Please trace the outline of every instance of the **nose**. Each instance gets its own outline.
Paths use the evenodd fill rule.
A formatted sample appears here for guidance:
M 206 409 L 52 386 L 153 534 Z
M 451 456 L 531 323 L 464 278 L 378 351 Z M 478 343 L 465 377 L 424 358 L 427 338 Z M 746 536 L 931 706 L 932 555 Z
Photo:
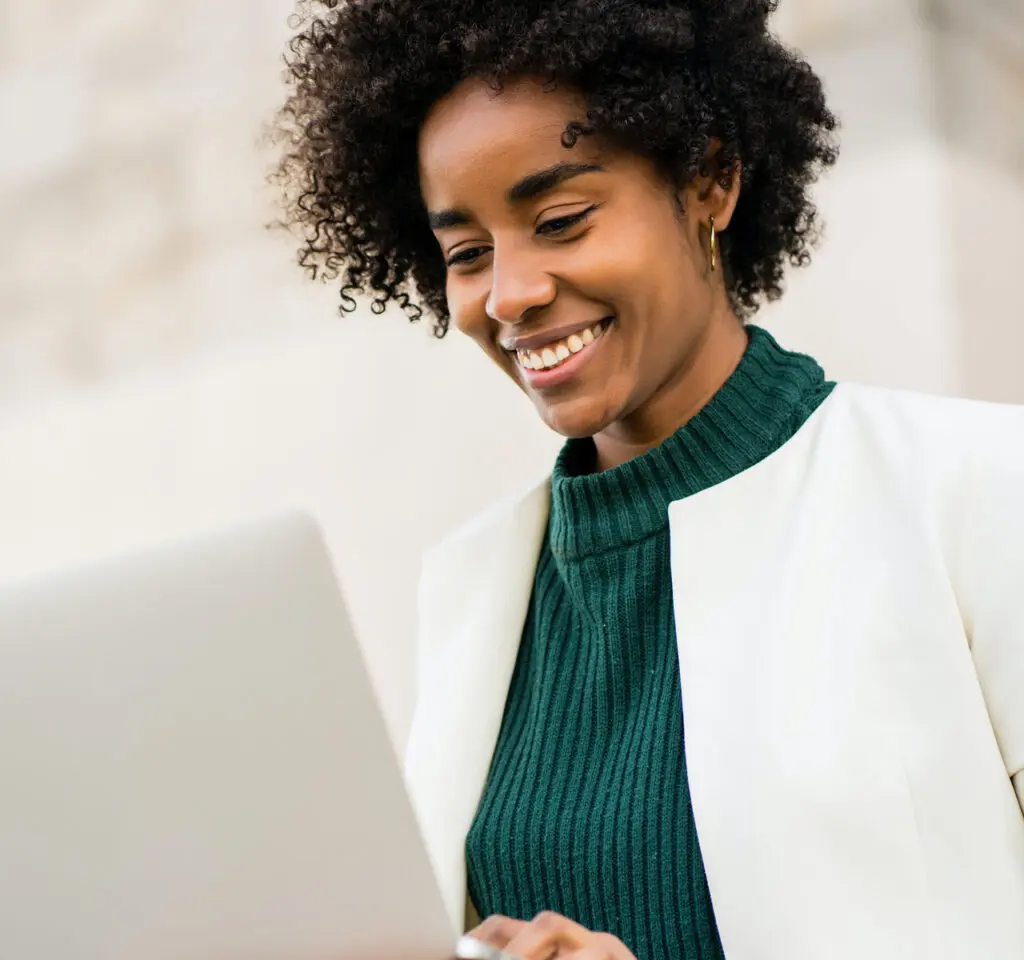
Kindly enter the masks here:
M 557 293 L 557 285 L 554 278 L 545 270 L 540 257 L 532 253 L 505 251 L 501 253 L 495 248 L 491 273 L 491 286 L 485 305 L 485 311 L 491 319 L 503 324 L 511 325 L 521 323 L 533 311 L 552 303 Z

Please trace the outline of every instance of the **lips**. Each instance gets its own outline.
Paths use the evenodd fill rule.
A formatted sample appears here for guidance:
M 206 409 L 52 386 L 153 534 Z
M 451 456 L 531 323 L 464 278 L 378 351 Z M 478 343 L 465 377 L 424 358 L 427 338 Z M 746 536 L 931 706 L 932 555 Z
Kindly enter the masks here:
M 604 328 L 603 321 L 599 321 L 577 333 L 573 333 L 561 339 L 553 341 L 535 349 L 517 349 L 516 356 L 519 364 L 527 369 L 536 371 L 554 368 L 579 353 L 601 336 Z
M 523 336 L 505 337 L 499 339 L 499 346 L 508 353 L 515 353 L 520 350 L 541 350 L 545 347 L 566 339 L 574 334 L 581 336 L 585 329 L 592 328 L 598 323 L 607 324 L 613 321 L 614 317 L 606 317 L 599 321 L 592 320 L 573 324 L 566 324 L 546 330 Z
M 588 361 L 605 337 L 613 321 L 609 318 L 557 341 L 550 341 L 543 347 L 530 350 L 522 349 L 516 351 L 515 356 L 522 378 L 529 387 L 540 390 L 559 386 L 572 380 Z

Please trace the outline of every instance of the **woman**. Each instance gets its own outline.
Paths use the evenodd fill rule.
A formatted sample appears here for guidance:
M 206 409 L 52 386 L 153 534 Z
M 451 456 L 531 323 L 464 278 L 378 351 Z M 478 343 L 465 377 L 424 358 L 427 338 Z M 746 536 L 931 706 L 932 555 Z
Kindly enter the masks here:
M 406 769 L 452 916 L 480 942 L 524 958 L 782 958 L 1011 957 L 1024 951 L 1024 508 L 1024 410 L 830 383 L 814 359 L 788 351 L 748 319 L 782 291 L 784 264 L 806 265 L 817 225 L 807 187 L 836 157 L 833 119 L 811 68 L 767 32 L 772 0 L 357 0 L 313 4 L 288 58 L 293 89 L 282 118 L 291 143 L 279 173 L 291 190 L 290 221 L 304 232 L 301 261 L 313 275 L 340 276 L 344 308 L 368 291 L 379 313 L 390 302 L 472 337 L 567 441 L 547 482 L 459 531 L 427 557 L 421 591 L 421 685 Z

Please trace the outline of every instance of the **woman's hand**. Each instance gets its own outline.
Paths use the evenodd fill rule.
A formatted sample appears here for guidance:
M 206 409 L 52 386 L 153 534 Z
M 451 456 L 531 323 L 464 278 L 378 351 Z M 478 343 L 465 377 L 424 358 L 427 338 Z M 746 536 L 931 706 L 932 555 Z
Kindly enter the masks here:
M 551 912 L 544 912 L 528 922 L 497 915 L 490 917 L 466 935 L 523 960 L 616 960 L 637 960 L 619 939 L 608 933 L 595 933 L 564 917 Z

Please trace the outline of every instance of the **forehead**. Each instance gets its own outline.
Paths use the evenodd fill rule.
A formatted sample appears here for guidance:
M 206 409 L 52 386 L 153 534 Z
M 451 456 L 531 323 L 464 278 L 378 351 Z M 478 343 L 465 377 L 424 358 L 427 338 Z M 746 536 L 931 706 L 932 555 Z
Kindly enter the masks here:
M 564 160 L 596 159 L 598 151 L 593 138 L 580 138 L 573 149 L 568 150 L 560 143 L 563 134 L 570 121 L 585 121 L 586 105 L 579 95 L 559 89 L 545 90 L 541 80 L 525 79 L 509 82 L 500 94 L 495 94 L 486 81 L 473 78 L 465 81 L 434 105 L 421 127 L 418 144 L 421 188 L 426 201 L 450 199 L 451 192 L 478 185 L 485 179 L 492 182 L 511 179 L 530 171 Z

